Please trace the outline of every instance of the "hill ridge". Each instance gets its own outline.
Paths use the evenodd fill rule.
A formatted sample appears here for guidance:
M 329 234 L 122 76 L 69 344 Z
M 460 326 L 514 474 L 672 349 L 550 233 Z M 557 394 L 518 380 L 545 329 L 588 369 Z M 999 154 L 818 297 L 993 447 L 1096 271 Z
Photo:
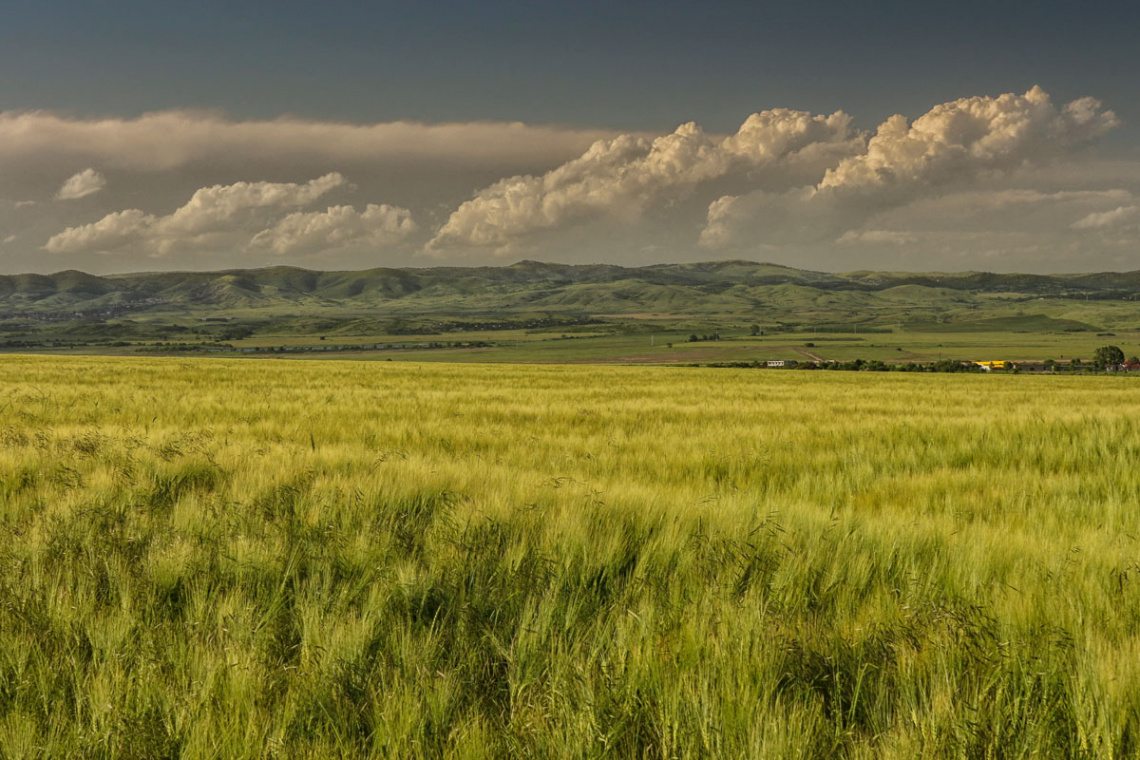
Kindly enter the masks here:
M 840 292 L 888 295 L 894 301 L 904 294 L 917 301 L 982 294 L 1007 294 L 1140 300 L 1140 271 L 1055 274 L 978 272 L 915 272 L 857 271 L 839 274 L 801 269 L 773 263 L 733 259 L 714 261 L 626 266 L 606 263 L 574 264 L 525 260 L 502 266 L 375 267 L 361 270 L 318 270 L 288 265 L 203 271 L 139 272 L 96 275 L 72 269 L 46 274 L 31 273 L 0 275 L 0 315 L 94 310 L 143 312 L 179 309 L 326 309 L 332 307 L 366 310 L 397 305 L 403 310 L 504 311 L 525 309 L 603 313 L 663 311 L 674 313 L 747 312 L 749 305 L 787 296 L 789 285 L 804 299 Z

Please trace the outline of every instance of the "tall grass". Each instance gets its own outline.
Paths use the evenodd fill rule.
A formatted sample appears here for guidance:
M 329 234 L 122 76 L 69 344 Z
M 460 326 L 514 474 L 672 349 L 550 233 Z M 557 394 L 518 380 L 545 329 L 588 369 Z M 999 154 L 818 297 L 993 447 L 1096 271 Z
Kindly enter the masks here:
M 1128 378 L 987 377 L 735 372 L 725 370 L 32 358 L 0 358 L 0 757 L 167 758 L 420 757 L 1126 758 L 1140 751 L 1140 387 Z

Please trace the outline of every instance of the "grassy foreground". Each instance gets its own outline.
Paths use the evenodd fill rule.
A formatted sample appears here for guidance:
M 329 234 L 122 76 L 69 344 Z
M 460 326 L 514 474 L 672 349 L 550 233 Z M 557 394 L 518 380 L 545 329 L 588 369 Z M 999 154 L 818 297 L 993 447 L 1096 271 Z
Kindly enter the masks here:
M 907 758 L 1135 757 L 1140 746 L 1140 387 L 1134 379 L 767 372 L 659 368 L 483 366 L 154 359 L 0 358 L 0 758 L 636 757 Z

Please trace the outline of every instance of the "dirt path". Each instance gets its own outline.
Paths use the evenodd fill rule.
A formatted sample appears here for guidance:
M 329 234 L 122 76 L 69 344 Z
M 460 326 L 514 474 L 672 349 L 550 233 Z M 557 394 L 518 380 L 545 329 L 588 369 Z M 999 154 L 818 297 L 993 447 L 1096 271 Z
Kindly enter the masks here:
M 821 357 L 804 349 L 796 347 L 794 350 L 810 358 L 815 361 L 820 362 L 824 361 Z

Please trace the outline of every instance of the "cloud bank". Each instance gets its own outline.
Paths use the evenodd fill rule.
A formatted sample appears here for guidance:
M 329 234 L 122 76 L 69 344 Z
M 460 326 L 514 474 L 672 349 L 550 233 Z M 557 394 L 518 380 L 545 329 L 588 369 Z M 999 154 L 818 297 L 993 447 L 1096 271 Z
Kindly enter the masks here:
M 887 267 L 915 269 L 994 266 L 1079 270 L 1090 266 L 1137 268 L 1127 257 L 1140 243 L 1140 162 L 1084 150 L 1120 122 L 1092 97 L 1058 104 L 1036 86 L 1022 94 L 971 97 L 940 104 L 913 119 L 895 115 L 869 131 L 860 131 L 845 112 L 821 114 L 778 108 L 753 113 L 731 134 L 713 134 L 691 121 L 662 136 L 507 124 L 336 124 L 293 119 L 235 122 L 214 114 L 167 112 L 130 119 L 69 119 L 46 113 L 0 114 L 0 239 L 7 240 L 0 266 L 12 271 L 65 267 L 113 270 L 165 267 L 251 265 L 321 256 L 322 266 L 422 265 L 424 257 L 490 263 L 507 256 L 581 262 L 648 263 L 736 256 L 825 269 Z
M 428 245 L 431 252 L 466 246 L 488 247 L 507 254 L 512 242 L 531 234 L 593 216 L 607 215 L 629 220 L 638 218 L 647 208 L 671 196 L 735 172 L 755 172 L 769 166 L 833 162 L 859 149 L 862 139 L 851 131 L 850 118 L 840 111 L 825 117 L 780 108 L 751 115 L 735 134 L 722 138 L 710 137 L 695 122 L 679 126 L 674 133 L 649 141 L 631 134 L 594 143 L 583 155 L 541 176 L 521 175 L 507 178 L 483 190 L 453 212 Z
M 187 111 L 150 112 L 137 118 L 73 119 L 45 111 L 17 112 L 0 112 L 0 165 L 50 160 L 140 171 L 162 172 L 202 162 L 233 161 L 279 164 L 285 155 L 291 160 L 337 165 L 349 163 L 426 163 L 459 166 L 497 167 L 542 164 L 564 161 L 596 141 L 617 134 L 611 130 L 531 126 L 516 122 L 485 122 L 430 124 L 402 121 L 372 124 L 348 124 L 287 118 L 264 121 L 232 121 L 218 114 Z
M 630 134 L 599 141 L 578 157 L 540 175 L 516 174 L 481 189 L 451 213 L 425 247 L 430 255 L 515 255 L 521 246 L 601 218 L 629 224 L 694 194 L 713 194 L 698 241 L 705 249 L 818 241 L 898 245 L 917 240 L 906 232 L 861 228 L 875 213 L 976 182 L 1008 175 L 1024 167 L 1061 159 L 1119 125 L 1116 116 L 1090 97 L 1057 106 L 1043 89 L 1035 87 L 1023 94 L 965 98 L 939 105 L 912 122 L 902 116 L 891 116 L 872 133 L 857 132 L 844 112 L 821 116 L 783 108 L 752 114 L 733 135 L 712 137 L 694 123 L 683 124 L 673 133 L 650 140 Z M 729 183 L 748 188 L 744 193 L 715 193 Z

